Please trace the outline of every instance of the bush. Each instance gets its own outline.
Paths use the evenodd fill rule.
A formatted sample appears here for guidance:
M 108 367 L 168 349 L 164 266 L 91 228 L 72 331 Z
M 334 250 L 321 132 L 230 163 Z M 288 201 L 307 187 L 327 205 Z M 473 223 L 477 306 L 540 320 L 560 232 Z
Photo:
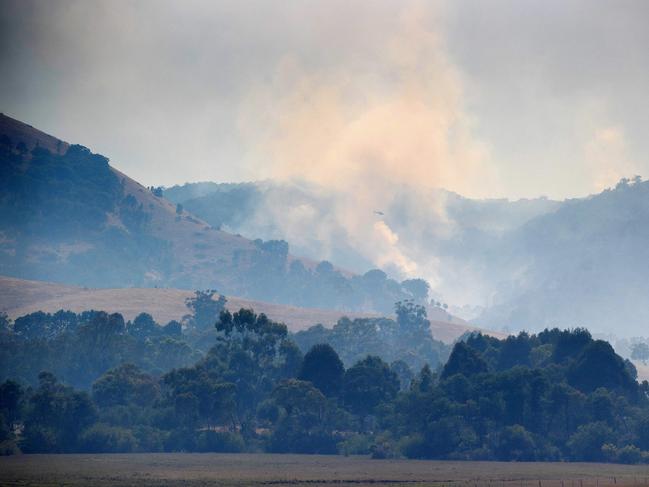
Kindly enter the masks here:
M 24 431 L 22 440 L 20 442 L 20 447 L 23 452 L 28 453 L 52 453 L 57 452 L 58 444 L 56 433 L 52 428 L 26 425 Z
M 137 441 L 138 449 L 139 452 L 160 452 L 164 450 L 164 442 L 167 436 L 165 432 L 153 427 L 145 426 L 138 426 L 134 428 L 133 433 Z
M 605 453 L 602 446 L 613 442 L 614 438 L 613 430 L 603 422 L 596 422 L 580 426 L 577 431 L 569 439 L 567 445 L 571 452 L 573 459 L 581 461 L 600 461 L 605 460 Z
M 399 456 L 393 447 L 392 443 L 385 441 L 380 441 L 371 446 L 371 459 L 385 459 L 396 458 Z
M 186 428 L 178 428 L 171 431 L 164 441 L 164 450 L 168 452 L 196 451 L 196 436 L 193 430 Z
M 372 445 L 372 440 L 370 436 L 361 434 L 354 434 L 345 440 L 338 443 L 338 453 L 346 456 L 351 455 L 365 455 L 370 454 Z
M 239 434 L 230 432 L 220 432 L 208 430 L 200 432 L 197 443 L 197 451 L 204 452 L 235 453 L 244 451 L 245 445 L 243 438 Z
M 0 442 L 0 456 L 7 456 L 19 454 L 21 453 L 21 451 L 13 440 L 8 440 Z
M 402 454 L 408 458 L 412 459 L 419 458 L 426 458 L 426 443 L 424 437 L 420 434 L 415 434 L 410 436 L 406 436 L 401 439 L 399 443 L 399 448 Z
M 269 439 L 267 450 L 273 453 L 290 453 L 313 454 L 337 454 L 337 442 L 338 438 L 331 433 L 324 431 L 302 431 L 290 428 L 280 427 L 274 431 Z
M 643 456 L 641 450 L 633 445 L 627 445 L 617 451 L 616 459 L 618 463 L 627 464 L 637 464 L 641 462 Z
M 498 436 L 498 440 L 495 450 L 498 459 L 507 461 L 511 460 L 518 461 L 531 461 L 535 459 L 536 446 L 532 436 L 525 428 L 519 425 L 514 425 L 505 428 Z
M 612 444 L 608 443 L 601 447 L 603 457 L 606 461 L 612 463 L 616 462 L 617 458 L 618 451 L 616 446 Z
M 136 450 L 137 446 L 137 442 L 131 431 L 125 428 L 113 427 L 102 423 L 98 423 L 83 431 L 79 438 L 79 444 L 82 451 L 92 453 L 128 453 Z

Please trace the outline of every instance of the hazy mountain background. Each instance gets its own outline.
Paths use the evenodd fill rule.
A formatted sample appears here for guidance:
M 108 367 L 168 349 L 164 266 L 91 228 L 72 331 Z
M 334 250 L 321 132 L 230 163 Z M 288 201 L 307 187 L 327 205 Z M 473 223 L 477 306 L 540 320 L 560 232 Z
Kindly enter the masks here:
M 649 182 L 623 180 L 615 187 L 585 198 L 557 201 L 542 198 L 511 201 L 504 199 L 469 199 L 442 189 L 423 195 L 411 187 L 402 187 L 395 196 L 367 217 L 386 224 L 397 235 L 399 247 L 417 263 L 432 262 L 432 294 L 450 303 L 452 310 L 485 326 L 514 330 L 527 329 L 537 330 L 549 326 L 586 326 L 596 331 L 624 335 L 643 334 L 649 315 L 645 300 L 649 292 Z M 238 184 L 197 183 L 167 188 L 164 194 L 214 226 L 247 236 L 288 239 L 299 254 L 315 258 L 323 256 L 352 270 L 371 265 L 371 256 L 356 247 L 344 227 L 330 217 L 336 213 L 337 195 L 313 184 L 264 181 Z
M 511 201 L 503 199 L 472 199 L 441 189 L 424 192 L 415 186 L 400 185 L 378 206 L 363 216 L 367 222 L 359 230 L 343 218 L 367 210 L 366 205 L 355 206 L 349 197 L 313 183 L 266 181 L 234 184 L 198 183 L 167 188 L 147 188 L 114 169 L 104 157 L 78 145 L 71 145 L 3 115 L 0 119 L 2 169 L 0 210 L 0 275 L 104 288 L 131 287 L 216 288 L 227 294 L 295 306 L 389 313 L 397 300 L 410 299 L 448 303 L 450 314 L 435 306 L 438 319 L 452 319 L 451 313 L 491 329 L 536 330 L 551 326 L 586 326 L 595 332 L 629 336 L 643 334 L 649 315 L 644 299 L 649 293 L 649 228 L 649 182 L 622 180 L 617 186 L 586 198 L 558 201 L 542 198 Z M 425 277 L 431 286 L 429 294 L 423 282 L 412 278 Z

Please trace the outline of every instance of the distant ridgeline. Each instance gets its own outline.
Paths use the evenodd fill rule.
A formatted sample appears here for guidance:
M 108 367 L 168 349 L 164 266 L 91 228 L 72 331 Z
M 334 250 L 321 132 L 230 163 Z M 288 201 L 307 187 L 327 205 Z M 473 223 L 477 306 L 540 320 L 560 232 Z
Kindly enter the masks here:
M 130 322 L 104 312 L 33 314 L 10 323 L 5 317 L 0 320 L 0 451 L 42 452 L 253 451 L 342 454 L 371 454 L 375 458 L 397 457 L 450 459 L 608 461 L 627 463 L 649 462 L 649 383 L 636 383 L 634 366 L 617 355 L 606 341 L 594 340 L 586 330 L 547 330 L 535 335 L 521 334 L 502 340 L 472 333 L 456 344 L 445 364 L 428 362 L 438 350 L 427 332 L 425 309 L 411 303 L 397 304 L 397 321 L 341 321 L 332 332 L 314 329 L 294 337 L 301 344 L 322 338 L 332 344 L 311 344 L 303 355 L 284 325 L 245 309 L 232 314 L 224 309 L 225 301 L 207 291 L 187 301 L 190 313 L 182 322 L 159 326 L 146 314 Z M 395 340 L 395 326 L 406 336 L 395 350 L 385 346 Z M 412 370 L 413 358 L 424 367 Z
M 649 292 L 649 230 L 649 182 L 636 177 L 622 180 L 613 187 L 588 197 L 554 201 L 543 198 L 514 200 L 500 199 L 470 199 L 441 189 L 423 193 L 407 186 L 393 188 L 379 215 L 367 215 L 385 222 L 399 237 L 399 243 L 420 263 L 433 256 L 440 287 L 437 291 L 466 300 L 467 304 L 488 305 L 484 312 L 474 320 L 476 324 L 496 329 L 506 326 L 511 330 L 540 330 L 550 326 L 587 326 L 592 331 L 630 337 L 643 334 L 649 319 L 649 306 L 644 305 Z M 257 237 L 291 239 L 295 226 L 286 224 L 286 216 L 296 206 L 309 209 L 300 218 L 309 222 L 308 227 L 324 237 L 326 243 L 306 237 L 292 242 L 293 252 L 313 257 L 325 248 L 332 261 L 358 273 L 370 267 L 367 258 L 348 235 L 343 222 L 337 222 L 335 216 L 342 199 L 333 191 L 307 183 L 263 181 L 237 184 L 190 183 L 165 189 L 163 194 L 214 226 Z M 443 217 L 431 208 L 431 198 L 444 208 Z
M 389 312 L 395 301 L 413 299 L 423 303 L 427 298 L 428 285 L 422 280 L 395 281 L 379 270 L 372 270 L 362 275 L 343 273 L 328 262 L 313 263 L 297 259 L 289 254 L 288 244 L 281 240 L 250 240 L 221 231 L 188 213 L 181 204 L 174 204 L 163 198 L 160 188 L 146 188 L 109 166 L 108 159 L 79 145 L 70 145 L 8 117 L 0 114 L 0 275 L 97 287 L 163 286 L 189 289 L 216 288 L 228 294 L 279 303 L 314 307 Z

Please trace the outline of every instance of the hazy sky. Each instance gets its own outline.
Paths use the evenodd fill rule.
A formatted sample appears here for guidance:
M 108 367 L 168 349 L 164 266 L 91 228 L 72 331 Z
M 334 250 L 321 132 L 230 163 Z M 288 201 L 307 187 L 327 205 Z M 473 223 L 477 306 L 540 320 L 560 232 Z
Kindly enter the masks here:
M 69 141 L 80 143 L 109 157 L 114 165 L 145 184 L 170 184 L 202 180 L 228 181 L 267 178 L 301 178 L 346 190 L 380 191 L 392 183 L 447 187 L 469 195 L 518 197 L 543 195 L 563 197 L 587 194 L 609 186 L 622 176 L 649 175 L 649 139 L 645 132 L 649 124 L 649 1 L 452 1 L 446 2 L 362 1 L 57 1 L 1 1 L 0 6 L 0 111 Z

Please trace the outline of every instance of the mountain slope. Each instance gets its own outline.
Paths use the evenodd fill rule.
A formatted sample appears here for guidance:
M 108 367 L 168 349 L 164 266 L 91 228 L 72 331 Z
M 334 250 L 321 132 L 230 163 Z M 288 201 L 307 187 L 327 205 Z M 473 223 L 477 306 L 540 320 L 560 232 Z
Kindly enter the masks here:
M 395 302 L 411 298 L 422 299 L 407 282 L 399 283 L 377 269 L 356 276 L 329 263 L 296 258 L 289 253 L 288 242 L 281 240 L 251 240 L 220 230 L 164 198 L 158 189 L 146 188 L 111 166 L 107 158 L 79 145 L 70 145 L 11 118 L 0 114 L 0 273 L 14 277 L 52 281 L 94 287 L 138 287 L 159 286 L 189 289 L 216 288 L 224 293 L 271 302 L 313 307 L 387 313 L 392 311 Z M 312 233 L 303 227 L 303 235 Z
M 218 286 L 231 287 L 236 280 L 237 267 L 233 262 L 234 252 L 246 253 L 255 249 L 250 241 L 215 229 L 185 212 L 176 210 L 174 205 L 110 166 L 107 159 L 81 146 L 68 144 L 42 133 L 27 125 L 0 115 L 2 190 L 0 205 L 0 269 L 2 273 L 40 279 L 48 279 L 95 286 L 123 286 L 165 284 L 192 287 Z
M 461 310 L 450 308 L 481 325 L 493 328 L 540 330 L 547 326 L 585 326 L 597 332 L 612 332 L 620 336 L 647 335 L 646 325 L 649 321 L 649 306 L 645 305 L 649 289 L 649 184 L 636 178 L 593 196 L 563 201 L 554 201 L 543 198 L 513 201 L 503 200 L 474 200 L 441 190 L 433 195 L 422 195 L 408 187 L 398 191 L 393 200 L 386 202 L 380 216 L 367 215 L 385 222 L 398 238 L 399 249 L 419 265 L 433 262 L 436 281 L 433 295 L 456 306 L 470 305 Z M 303 239 L 304 247 L 295 247 L 306 256 L 309 248 L 328 251 L 334 260 L 345 265 L 359 262 L 369 266 L 369 256 L 354 248 L 346 232 L 329 218 L 336 208 L 337 195 L 308 185 L 262 182 L 235 184 L 199 183 L 170 188 L 164 191 L 211 224 L 247 235 L 255 234 L 265 238 L 289 238 L 307 225 L 320 240 L 319 244 Z M 296 227 L 284 224 L 282 216 L 288 214 L 292 206 L 299 206 L 302 215 L 313 215 L 308 223 Z M 438 202 L 443 211 L 431 211 L 431 202 Z
M 638 180 L 633 182 L 623 181 L 614 188 L 590 197 L 566 201 L 556 211 L 529 221 L 509 235 L 501 253 L 509 259 L 509 268 L 518 267 L 519 271 L 514 285 L 503 289 L 492 306 L 481 318 L 480 322 L 487 325 L 502 323 L 518 328 L 525 327 L 541 328 L 554 325 L 573 326 L 586 326 L 596 331 L 624 335 L 647 335 L 646 325 L 649 321 L 649 308 L 646 304 L 649 288 L 649 183 Z

